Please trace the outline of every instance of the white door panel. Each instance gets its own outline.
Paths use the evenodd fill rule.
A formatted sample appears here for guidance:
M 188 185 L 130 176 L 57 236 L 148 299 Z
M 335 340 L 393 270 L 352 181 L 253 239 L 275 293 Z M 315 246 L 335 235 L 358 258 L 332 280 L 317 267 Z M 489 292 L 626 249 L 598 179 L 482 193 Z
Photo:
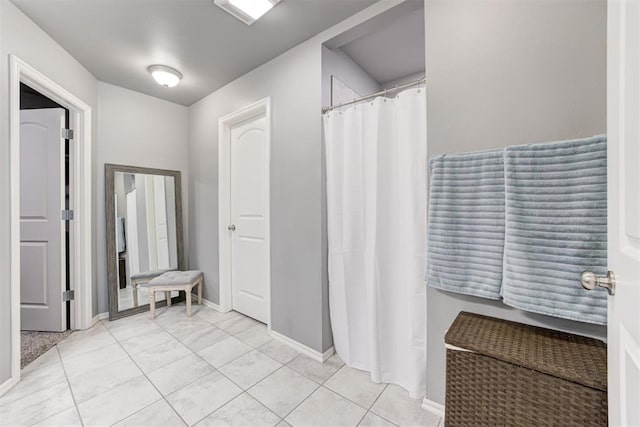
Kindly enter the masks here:
M 609 424 L 613 426 L 640 426 L 640 173 L 639 169 L 640 161 L 640 2 L 634 0 L 608 1 L 608 225 L 608 246 L 609 268 L 616 275 L 616 294 L 609 297 L 608 316 L 608 370 Z
M 266 228 L 267 191 L 268 187 L 266 117 L 260 116 L 232 127 L 230 132 L 231 162 L 231 219 L 235 227 L 231 240 L 232 274 L 232 296 L 234 309 L 260 321 L 266 323 L 268 319 L 268 246 Z
M 48 280 L 47 276 L 49 247 L 48 242 L 37 242 L 23 241 L 21 244 L 21 259 L 29 260 L 29 263 L 21 262 L 21 280 L 23 284 L 40 284 L 36 286 L 21 286 L 21 304 L 24 306 L 35 306 L 46 307 L 48 304 Z M 31 266 L 37 266 L 35 269 Z
M 125 235 L 127 240 L 126 248 L 128 254 L 129 266 L 129 273 L 127 278 L 127 282 L 130 286 L 130 276 L 138 273 L 141 271 L 139 258 L 138 225 L 137 200 L 136 188 L 126 194 L 126 213 L 127 217 L 126 230 L 127 230 Z
M 155 223 L 156 219 L 155 210 L 155 196 L 153 188 L 153 177 L 148 175 L 144 175 L 145 187 L 145 207 L 147 234 L 148 258 L 149 270 L 155 270 L 159 269 L 158 262 L 158 257 L 156 233 L 157 229 Z
M 158 263 L 158 269 L 170 269 L 169 254 L 168 227 L 165 182 L 165 178 L 162 176 L 153 176 L 154 201 L 155 205 L 154 209 L 155 215 L 156 235 L 156 243 Z
M 64 141 L 61 137 L 65 114 L 63 109 L 21 110 L 20 141 L 20 210 L 21 270 L 21 326 L 22 330 L 61 331 L 66 330 L 66 306 L 62 301 L 65 279 L 63 266 L 64 256 L 64 224 L 61 218 L 61 212 L 64 208 Z

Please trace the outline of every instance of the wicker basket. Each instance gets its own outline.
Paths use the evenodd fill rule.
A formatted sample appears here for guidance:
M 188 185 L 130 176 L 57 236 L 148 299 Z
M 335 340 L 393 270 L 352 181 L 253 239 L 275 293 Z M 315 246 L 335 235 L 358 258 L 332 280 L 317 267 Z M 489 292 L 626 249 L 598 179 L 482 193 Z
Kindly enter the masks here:
M 603 342 L 584 337 L 469 313 L 461 312 L 446 334 L 447 360 L 445 423 L 450 426 L 607 426 L 607 395 L 606 346 Z

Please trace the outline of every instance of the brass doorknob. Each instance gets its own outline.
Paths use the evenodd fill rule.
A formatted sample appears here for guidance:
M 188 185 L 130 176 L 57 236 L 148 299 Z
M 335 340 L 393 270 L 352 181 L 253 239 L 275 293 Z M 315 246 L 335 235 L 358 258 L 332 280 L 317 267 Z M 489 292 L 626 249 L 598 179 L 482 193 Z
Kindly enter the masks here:
M 584 271 L 581 276 L 581 282 L 583 287 L 588 290 L 592 290 L 598 287 L 602 287 L 607 289 L 609 295 L 615 295 L 615 276 L 613 272 L 609 271 L 606 277 L 598 276 L 594 273 L 590 271 Z

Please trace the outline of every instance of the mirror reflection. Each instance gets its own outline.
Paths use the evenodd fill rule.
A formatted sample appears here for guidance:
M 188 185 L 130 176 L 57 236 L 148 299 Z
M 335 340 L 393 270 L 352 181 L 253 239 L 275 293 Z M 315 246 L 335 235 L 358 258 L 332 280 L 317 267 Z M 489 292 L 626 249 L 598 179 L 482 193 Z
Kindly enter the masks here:
M 173 176 L 168 176 L 115 171 L 114 178 L 115 245 L 116 250 L 118 291 L 118 310 L 120 311 L 149 304 L 149 293 L 143 285 L 164 272 L 178 268 L 176 216 L 176 202 L 175 181 Z M 156 301 L 165 300 L 165 292 L 156 292 Z M 173 292 L 171 296 L 178 296 L 178 292 Z

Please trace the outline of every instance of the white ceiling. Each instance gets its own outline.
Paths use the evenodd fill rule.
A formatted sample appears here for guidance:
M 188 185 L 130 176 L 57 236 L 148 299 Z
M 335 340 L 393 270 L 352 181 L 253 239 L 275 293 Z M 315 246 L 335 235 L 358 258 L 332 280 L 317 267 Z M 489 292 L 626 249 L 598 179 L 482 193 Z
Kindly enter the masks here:
M 342 46 L 343 51 L 348 55 L 373 78 L 381 84 L 425 71 L 425 61 L 424 10 L 422 6 L 381 25 L 374 31 L 369 32 L 362 36 Z
M 244 24 L 214 5 L 211 0 L 11 0 L 19 8 L 100 80 L 185 105 L 189 105 L 251 70 L 316 34 L 376 2 L 376 0 L 284 0 L 250 27 Z M 175 88 L 163 88 L 156 84 L 146 70 L 149 65 L 157 63 L 171 66 L 180 70 L 184 76 L 182 83 Z

